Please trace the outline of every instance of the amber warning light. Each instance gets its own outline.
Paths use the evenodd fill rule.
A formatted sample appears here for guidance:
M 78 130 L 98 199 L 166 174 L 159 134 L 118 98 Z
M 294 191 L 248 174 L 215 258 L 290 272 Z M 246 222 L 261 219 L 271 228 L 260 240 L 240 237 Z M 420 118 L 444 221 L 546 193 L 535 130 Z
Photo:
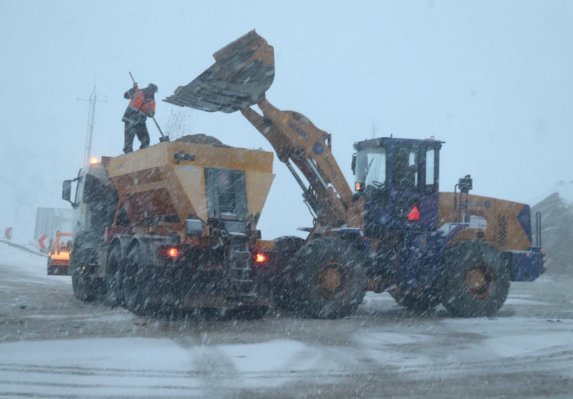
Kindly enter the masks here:
M 265 264 L 267 262 L 268 258 L 268 256 L 264 253 L 260 252 L 257 252 L 254 257 L 254 260 L 256 264 L 261 265 Z

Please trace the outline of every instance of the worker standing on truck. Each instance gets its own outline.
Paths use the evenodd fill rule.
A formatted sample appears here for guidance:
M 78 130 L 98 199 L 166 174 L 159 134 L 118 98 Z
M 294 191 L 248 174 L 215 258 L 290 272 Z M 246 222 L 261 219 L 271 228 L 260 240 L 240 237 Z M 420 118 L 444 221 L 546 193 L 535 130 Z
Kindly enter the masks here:
M 149 134 L 146 125 L 147 116 L 154 117 L 156 105 L 154 95 L 158 91 L 158 87 L 151 82 L 145 89 L 139 89 L 135 81 L 133 87 L 124 93 L 124 98 L 131 100 L 123 116 L 122 120 L 125 124 L 124 137 L 124 153 L 128 153 L 133 151 L 133 141 L 136 134 L 141 143 L 140 149 L 147 148 L 150 142 Z

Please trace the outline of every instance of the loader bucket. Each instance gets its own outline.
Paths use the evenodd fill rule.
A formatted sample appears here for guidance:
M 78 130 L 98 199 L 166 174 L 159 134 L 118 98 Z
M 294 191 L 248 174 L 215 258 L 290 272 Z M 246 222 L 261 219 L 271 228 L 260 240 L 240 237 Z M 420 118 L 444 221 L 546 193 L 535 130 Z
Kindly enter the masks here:
M 171 96 L 167 97 L 164 101 L 176 105 L 189 107 L 209 112 L 221 111 L 227 113 L 231 113 L 248 107 L 260 101 L 272 84 L 274 77 L 274 49 L 260 36 L 253 30 L 214 53 L 215 63 L 190 83 L 185 86 L 179 86 Z

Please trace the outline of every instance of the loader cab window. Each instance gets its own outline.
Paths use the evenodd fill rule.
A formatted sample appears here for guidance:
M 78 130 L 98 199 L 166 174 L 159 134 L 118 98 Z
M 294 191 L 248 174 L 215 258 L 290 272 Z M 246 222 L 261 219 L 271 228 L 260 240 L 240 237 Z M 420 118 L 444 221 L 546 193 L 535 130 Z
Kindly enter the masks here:
M 435 191 L 436 175 L 436 153 L 435 149 L 431 148 L 426 151 L 425 182 L 426 193 L 431 193 Z
M 406 190 L 415 191 L 418 186 L 418 155 L 414 148 L 398 147 L 395 153 L 395 158 L 393 166 L 392 181 L 394 187 L 399 187 Z
M 207 168 L 205 172 L 207 197 L 208 211 L 209 218 L 229 220 L 246 220 L 248 216 L 244 172 L 240 170 L 220 169 L 213 169 Z
M 358 152 L 356 158 L 356 181 L 364 184 L 365 187 L 372 186 L 378 188 L 382 187 L 386 180 L 386 152 L 385 148 L 380 147 L 378 148 L 369 148 Z

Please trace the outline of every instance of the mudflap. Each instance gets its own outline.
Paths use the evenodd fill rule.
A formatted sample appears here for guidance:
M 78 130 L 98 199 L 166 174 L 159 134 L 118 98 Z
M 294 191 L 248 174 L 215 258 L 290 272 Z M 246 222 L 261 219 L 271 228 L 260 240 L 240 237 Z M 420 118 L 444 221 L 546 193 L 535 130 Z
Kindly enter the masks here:
M 516 282 L 530 282 L 535 280 L 545 271 L 544 264 L 544 253 L 539 249 L 534 249 L 527 251 L 508 251 L 502 252 L 502 257 L 508 266 L 510 273 L 510 280 Z

